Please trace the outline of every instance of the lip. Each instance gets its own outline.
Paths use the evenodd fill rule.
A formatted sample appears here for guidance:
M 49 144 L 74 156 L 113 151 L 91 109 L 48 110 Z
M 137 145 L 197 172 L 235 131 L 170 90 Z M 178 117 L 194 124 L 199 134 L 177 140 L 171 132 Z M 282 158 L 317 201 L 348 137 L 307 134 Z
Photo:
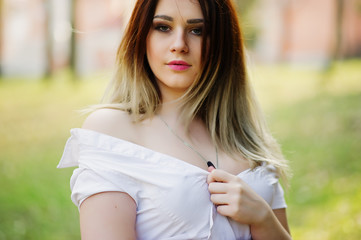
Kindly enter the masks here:
M 178 71 L 183 71 L 191 67 L 191 65 L 184 61 L 180 60 L 175 60 L 173 61 L 172 61 L 166 64 L 170 68 L 173 70 Z

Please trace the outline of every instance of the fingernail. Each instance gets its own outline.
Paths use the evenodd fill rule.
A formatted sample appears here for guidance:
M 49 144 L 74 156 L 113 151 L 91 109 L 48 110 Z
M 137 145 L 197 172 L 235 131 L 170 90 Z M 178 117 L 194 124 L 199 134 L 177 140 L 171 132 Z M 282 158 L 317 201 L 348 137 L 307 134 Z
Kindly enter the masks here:
M 208 161 L 207 164 L 208 167 L 213 167 L 215 170 L 216 168 L 212 162 L 210 161 Z

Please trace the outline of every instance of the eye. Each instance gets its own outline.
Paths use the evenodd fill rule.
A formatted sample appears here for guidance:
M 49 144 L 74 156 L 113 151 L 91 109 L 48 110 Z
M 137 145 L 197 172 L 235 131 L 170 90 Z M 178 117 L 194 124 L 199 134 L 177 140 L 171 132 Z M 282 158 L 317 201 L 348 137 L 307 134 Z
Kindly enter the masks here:
M 195 28 L 191 30 L 191 33 L 197 36 L 201 36 L 202 35 L 203 29 L 201 28 Z
M 170 29 L 170 27 L 166 25 L 157 25 L 156 24 L 155 29 L 162 32 L 168 32 Z

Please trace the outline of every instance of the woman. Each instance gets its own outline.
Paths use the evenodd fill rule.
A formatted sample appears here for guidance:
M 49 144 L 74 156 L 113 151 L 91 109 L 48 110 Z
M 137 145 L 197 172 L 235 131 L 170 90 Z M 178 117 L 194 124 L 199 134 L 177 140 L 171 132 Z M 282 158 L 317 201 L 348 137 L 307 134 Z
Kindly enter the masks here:
M 80 166 L 74 172 L 71 179 L 72 199 L 79 208 L 82 239 L 281 239 L 290 239 L 287 221 L 283 191 L 278 181 L 278 175 L 286 179 L 287 165 L 276 143 L 267 131 L 246 77 L 242 38 L 232 0 L 138 0 L 117 55 L 117 70 L 107 94 L 108 99 L 87 117 L 82 129 L 72 129 L 72 135 L 68 141 L 59 167 Z

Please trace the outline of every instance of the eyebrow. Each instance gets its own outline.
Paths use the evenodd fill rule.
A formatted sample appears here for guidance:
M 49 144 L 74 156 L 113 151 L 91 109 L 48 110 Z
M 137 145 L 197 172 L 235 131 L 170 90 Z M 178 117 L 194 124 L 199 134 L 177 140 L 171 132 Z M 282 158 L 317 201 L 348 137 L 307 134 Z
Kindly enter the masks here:
M 171 17 L 166 15 L 155 15 L 153 19 L 159 18 L 167 21 L 171 21 L 171 22 L 175 20 Z M 188 19 L 187 22 L 189 24 L 203 23 L 204 21 L 203 19 L 199 18 L 199 19 L 197 18 L 195 19 Z

